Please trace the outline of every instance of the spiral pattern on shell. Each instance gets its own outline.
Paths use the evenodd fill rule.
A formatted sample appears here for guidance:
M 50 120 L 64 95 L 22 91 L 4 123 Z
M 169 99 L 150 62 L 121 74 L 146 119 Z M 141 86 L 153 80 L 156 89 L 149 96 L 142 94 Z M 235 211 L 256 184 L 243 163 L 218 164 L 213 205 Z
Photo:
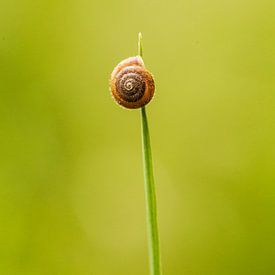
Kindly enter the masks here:
M 154 94 L 155 87 L 153 78 L 150 72 L 147 69 L 146 71 L 142 58 L 139 56 L 128 58 L 119 63 L 114 69 L 111 75 L 110 85 L 113 98 L 115 99 L 117 103 L 127 108 L 133 109 L 142 107 L 149 103 L 152 98 Z

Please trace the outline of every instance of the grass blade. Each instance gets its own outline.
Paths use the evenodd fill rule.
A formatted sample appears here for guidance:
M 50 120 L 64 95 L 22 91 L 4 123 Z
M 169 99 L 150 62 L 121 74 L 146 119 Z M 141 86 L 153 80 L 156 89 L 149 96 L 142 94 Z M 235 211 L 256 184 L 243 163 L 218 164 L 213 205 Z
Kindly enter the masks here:
M 146 110 L 145 106 L 141 108 L 141 119 L 142 141 L 143 167 L 144 171 L 145 189 L 146 208 L 147 224 L 148 243 L 149 255 L 150 275 L 161 275 L 160 250 L 159 243 L 159 239 L 157 219 L 157 210 L 156 199 L 155 186 L 153 172 L 152 154 L 151 150 L 149 129 L 147 117 Z M 141 57 L 143 53 L 142 42 L 142 36 L 139 32 L 138 48 L 138 52 Z

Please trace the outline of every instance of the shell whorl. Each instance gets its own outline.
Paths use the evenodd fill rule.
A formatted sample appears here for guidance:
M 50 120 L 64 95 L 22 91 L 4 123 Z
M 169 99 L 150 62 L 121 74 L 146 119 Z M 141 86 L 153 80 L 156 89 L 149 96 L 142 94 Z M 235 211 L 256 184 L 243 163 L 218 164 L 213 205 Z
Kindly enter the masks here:
M 128 58 L 119 63 L 115 68 L 112 73 L 110 82 L 111 90 L 113 96 L 116 101 L 121 105 L 127 108 L 133 109 L 142 107 L 148 103 L 152 98 L 154 93 L 155 87 L 153 78 L 149 71 L 146 71 L 142 58 L 139 56 Z

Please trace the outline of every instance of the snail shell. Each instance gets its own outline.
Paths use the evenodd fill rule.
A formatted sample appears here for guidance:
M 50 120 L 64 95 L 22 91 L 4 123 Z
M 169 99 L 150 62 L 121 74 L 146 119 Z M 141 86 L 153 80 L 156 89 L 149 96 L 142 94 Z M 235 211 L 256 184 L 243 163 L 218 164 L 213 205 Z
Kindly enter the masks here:
M 136 56 L 134 57 L 130 57 L 120 62 L 114 69 L 111 75 L 110 84 L 112 95 L 116 102 L 124 107 L 132 109 L 140 108 L 144 106 L 149 103 L 152 98 L 154 94 L 155 87 L 154 83 L 154 79 L 149 71 L 145 69 L 144 62 L 140 56 Z

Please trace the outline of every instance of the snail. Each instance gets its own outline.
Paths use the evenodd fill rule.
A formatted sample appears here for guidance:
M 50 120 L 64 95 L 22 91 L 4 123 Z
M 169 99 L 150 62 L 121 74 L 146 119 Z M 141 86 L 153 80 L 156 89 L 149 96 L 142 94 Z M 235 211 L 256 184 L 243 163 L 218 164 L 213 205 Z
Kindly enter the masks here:
M 120 62 L 114 69 L 111 75 L 110 83 L 110 87 L 112 95 L 116 102 L 126 108 L 133 109 L 140 108 L 144 106 L 149 103 L 152 98 L 154 94 L 155 86 L 153 77 L 150 72 L 146 69 L 143 60 L 139 55 L 134 57 L 130 57 Z

